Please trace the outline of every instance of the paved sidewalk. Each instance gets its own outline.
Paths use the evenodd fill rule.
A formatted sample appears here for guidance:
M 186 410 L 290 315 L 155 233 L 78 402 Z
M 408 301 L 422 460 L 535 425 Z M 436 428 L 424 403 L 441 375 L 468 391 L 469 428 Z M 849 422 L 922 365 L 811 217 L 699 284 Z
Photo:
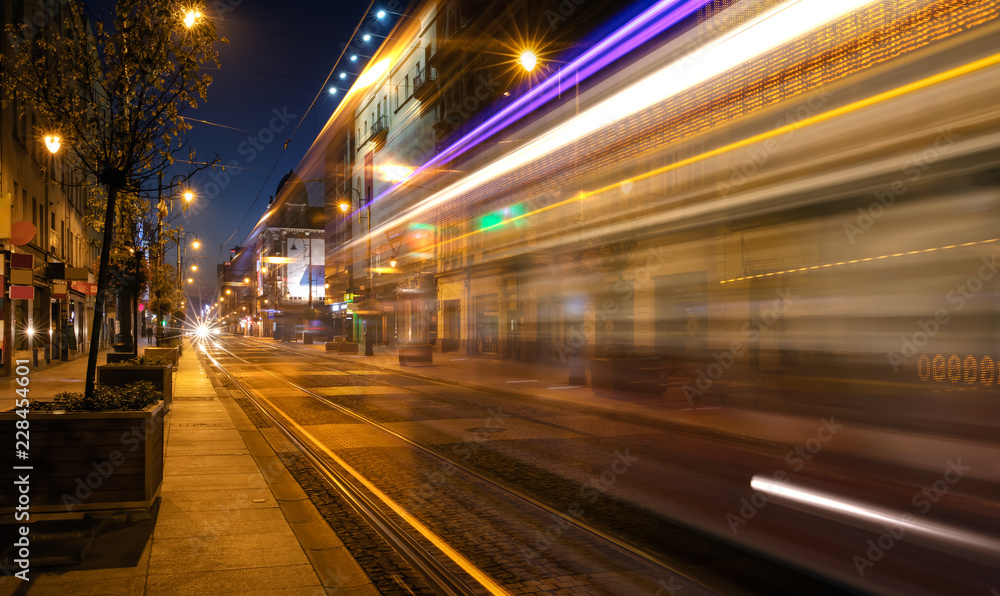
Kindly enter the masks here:
M 597 396 L 590 387 L 570 386 L 564 369 L 529 363 L 472 356 L 434 353 L 432 365 L 399 365 L 396 348 L 376 346 L 374 356 L 350 355 L 325 351 L 324 342 L 310 344 L 276 342 L 270 338 L 243 338 L 296 349 L 317 352 L 332 358 L 354 360 L 396 371 L 488 391 L 501 391 L 533 397 L 544 401 L 573 403 L 615 415 L 635 416 L 692 431 L 797 447 L 816 440 L 819 432 L 828 437 L 830 429 L 820 419 L 733 407 L 700 407 L 693 410 L 683 398 L 672 400 L 651 396 L 625 400 Z M 844 427 L 837 429 L 836 440 L 824 444 L 823 449 L 829 452 L 916 469 L 940 473 L 949 458 L 959 458 L 973 469 L 968 476 L 1000 484 L 1000 448 L 997 444 L 892 430 L 837 420 Z
M 33 571 L 30 585 L 10 577 L 0 578 L 0 594 L 43 594 L 83 596 L 89 594 L 134 594 L 159 595 L 228 594 L 377 594 L 373 586 L 239 406 L 221 387 L 214 387 L 189 343 L 185 347 L 175 378 L 173 408 L 166 418 L 164 475 L 158 512 L 152 529 L 137 537 L 135 528 L 117 529 L 109 539 L 133 543 L 128 548 L 103 545 L 99 534 L 89 556 L 76 568 Z M 87 359 L 80 359 L 31 373 L 32 398 L 53 396 L 60 391 L 82 391 Z M 131 550 L 131 561 L 122 565 L 125 550 Z

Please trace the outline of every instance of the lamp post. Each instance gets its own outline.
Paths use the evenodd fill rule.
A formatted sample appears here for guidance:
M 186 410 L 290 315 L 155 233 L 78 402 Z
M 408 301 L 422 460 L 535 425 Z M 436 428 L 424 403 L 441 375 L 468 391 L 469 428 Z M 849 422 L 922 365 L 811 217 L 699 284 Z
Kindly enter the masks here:
M 358 217 L 367 221 L 367 273 L 366 298 L 365 302 L 372 301 L 368 304 L 374 303 L 377 299 L 374 291 L 373 278 L 371 236 L 371 207 L 369 203 L 365 208 L 364 212 L 359 212 Z M 371 324 L 370 315 L 366 315 L 364 332 L 365 336 L 365 356 L 374 356 L 373 346 L 374 340 L 374 328 Z M 339 203 L 341 210 L 346 213 L 353 210 L 353 205 L 348 201 Z M 363 201 L 360 191 L 352 187 L 350 191 L 357 194 L 360 208 Z
M 184 232 L 181 227 L 181 235 L 178 240 L 177 267 L 176 275 L 177 277 L 177 286 L 181 288 L 181 276 L 182 264 L 186 255 L 186 243 L 188 236 L 194 235 L 194 232 Z M 200 242 L 196 239 L 191 244 L 193 249 L 197 250 L 200 246 Z

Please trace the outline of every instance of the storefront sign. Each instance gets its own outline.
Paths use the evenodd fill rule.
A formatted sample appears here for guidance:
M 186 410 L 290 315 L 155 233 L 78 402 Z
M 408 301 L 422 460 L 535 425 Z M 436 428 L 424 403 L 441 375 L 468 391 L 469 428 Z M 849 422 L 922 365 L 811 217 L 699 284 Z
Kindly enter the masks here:
M 11 265 L 11 269 L 33 269 L 33 255 L 27 254 L 13 253 L 10 255 Z
M 35 296 L 35 290 L 34 286 L 24 286 L 12 285 L 10 288 L 10 299 L 18 299 L 33 300 Z
M 10 283 L 13 285 L 32 285 L 33 281 L 33 271 L 30 269 L 11 269 Z
M 72 281 L 70 284 L 70 288 L 77 292 L 87 295 L 97 295 L 97 284 L 92 282 Z

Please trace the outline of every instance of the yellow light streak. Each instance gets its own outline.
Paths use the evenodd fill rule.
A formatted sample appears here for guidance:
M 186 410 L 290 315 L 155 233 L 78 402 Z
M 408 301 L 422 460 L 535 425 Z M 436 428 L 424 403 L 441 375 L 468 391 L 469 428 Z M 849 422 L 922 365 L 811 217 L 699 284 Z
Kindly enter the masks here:
M 914 82 L 778 128 L 731 143 L 630 178 L 633 182 L 646 179 L 730 152 L 813 125 L 823 122 L 941 83 L 996 65 L 1000 63 L 1000 53 L 998 53 Z M 509 218 L 498 224 L 479 230 L 472 231 L 440 243 L 442 245 L 464 239 L 470 236 L 488 231 L 498 225 L 534 216 L 617 188 L 621 183 L 615 182 L 590 191 L 582 191 L 579 195 Z M 942 250 L 955 247 L 955 245 L 938 247 Z M 884 255 L 876 258 L 881 259 L 891 255 Z
M 719 281 L 720 284 L 725 284 L 778 275 L 784 275 L 804 271 L 855 264 L 861 262 L 906 256 L 927 253 L 952 248 L 972 246 L 1000 241 L 1000 238 L 994 238 L 985 240 L 969 242 L 957 245 L 953 245 L 945 247 L 936 247 L 886 255 L 837 262 L 800 268 L 734 278 Z
M 418 519 L 393 500 L 370 481 L 328 448 L 316 437 L 306 429 L 293 420 L 265 396 L 259 395 L 273 410 L 278 413 L 303 436 L 324 452 L 333 461 L 352 476 L 366 488 L 459 566 L 491 593 L 495 595 L 510 596 L 509 593 L 472 563 L 434 533 Z M 222 367 L 212 356 L 208 355 L 215 365 Z

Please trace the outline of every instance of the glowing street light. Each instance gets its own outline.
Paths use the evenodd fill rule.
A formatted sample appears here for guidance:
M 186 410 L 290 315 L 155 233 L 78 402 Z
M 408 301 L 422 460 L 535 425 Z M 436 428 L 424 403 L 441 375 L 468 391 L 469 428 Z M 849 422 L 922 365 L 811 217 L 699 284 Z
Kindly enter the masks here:
M 533 70 L 537 64 L 537 57 L 534 52 L 527 50 L 522 52 L 519 58 L 519 62 L 529 73 Z
M 57 153 L 59 151 L 61 144 L 61 137 L 53 135 L 49 135 L 44 137 L 44 141 L 48 150 L 53 154 Z
M 185 12 L 183 22 L 186 27 L 189 28 L 193 27 L 197 21 L 201 19 L 202 15 L 199 10 L 190 9 Z
M 194 193 L 190 190 L 186 190 L 182 195 L 184 200 L 189 203 L 193 200 L 194 196 Z

